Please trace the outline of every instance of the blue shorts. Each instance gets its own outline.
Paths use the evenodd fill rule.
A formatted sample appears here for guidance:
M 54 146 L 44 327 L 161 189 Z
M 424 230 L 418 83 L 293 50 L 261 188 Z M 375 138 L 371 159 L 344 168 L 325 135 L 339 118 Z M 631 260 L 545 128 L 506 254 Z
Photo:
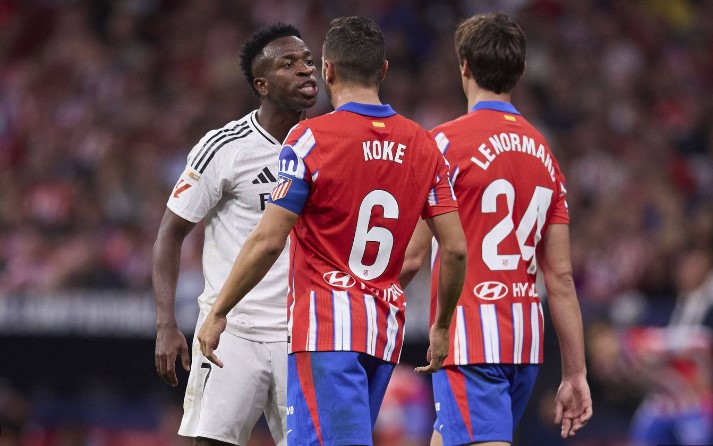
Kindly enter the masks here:
M 372 431 L 392 373 L 394 368 L 393 364 L 363 353 L 362 352 L 300 352 L 289 355 L 288 361 L 287 418 L 287 441 L 290 446 L 303 445 L 335 446 L 340 445 L 372 445 Z
M 436 407 L 437 418 L 433 428 L 442 435 L 444 446 L 469 444 L 474 442 L 497 441 L 512 442 L 513 431 L 525 410 L 529 398 L 535 383 L 539 367 L 535 365 L 485 364 L 444 367 L 433 376 L 434 399 Z

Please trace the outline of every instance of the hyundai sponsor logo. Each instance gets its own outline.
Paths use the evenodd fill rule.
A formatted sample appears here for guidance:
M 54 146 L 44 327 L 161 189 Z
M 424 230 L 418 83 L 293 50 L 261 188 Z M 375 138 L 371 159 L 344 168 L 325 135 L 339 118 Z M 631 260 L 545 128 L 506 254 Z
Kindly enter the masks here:
M 482 282 L 474 287 L 473 292 L 475 295 L 477 297 L 484 300 L 496 300 L 500 299 L 504 297 L 508 294 L 508 287 L 504 284 L 499 282 L 493 281 L 488 281 L 486 282 Z
M 342 288 L 349 288 L 355 285 L 356 281 L 352 276 L 345 272 L 341 271 L 331 271 L 324 274 L 323 277 L 324 280 L 331 285 Z

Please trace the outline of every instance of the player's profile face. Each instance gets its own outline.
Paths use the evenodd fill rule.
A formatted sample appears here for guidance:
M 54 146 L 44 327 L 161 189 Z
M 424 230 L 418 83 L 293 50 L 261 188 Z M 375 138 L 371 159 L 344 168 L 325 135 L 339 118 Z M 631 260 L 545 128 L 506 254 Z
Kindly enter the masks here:
M 302 40 L 293 36 L 289 36 L 276 39 L 265 47 L 262 54 L 265 58 L 265 67 L 264 76 L 267 82 L 267 89 L 268 97 L 284 106 L 300 111 L 313 106 L 316 102 L 319 89 L 315 75 L 316 69 L 315 58 L 310 50 Z

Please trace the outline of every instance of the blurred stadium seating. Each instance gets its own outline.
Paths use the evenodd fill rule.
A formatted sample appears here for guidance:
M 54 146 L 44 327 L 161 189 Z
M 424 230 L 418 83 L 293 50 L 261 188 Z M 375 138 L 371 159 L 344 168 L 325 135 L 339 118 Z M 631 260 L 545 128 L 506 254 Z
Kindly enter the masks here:
M 458 19 L 479 12 L 502 10 L 518 20 L 528 36 L 528 71 L 513 95 L 516 107 L 546 134 L 568 180 L 573 262 L 588 338 L 595 413 L 594 419 L 569 445 L 623 446 L 630 418 L 644 391 L 612 383 L 602 333 L 611 328 L 666 324 L 677 298 L 695 290 L 713 271 L 711 263 L 681 269 L 693 250 L 713 251 L 713 34 L 713 2 L 700 0 L 348 0 L 339 2 L 272 0 L 0 0 L 0 411 L 0 445 L 184 445 L 174 434 L 180 414 L 181 390 L 167 388 L 153 372 L 153 320 L 150 281 L 151 248 L 168 195 L 191 147 L 205 132 L 249 111 L 258 105 L 240 71 L 236 54 L 247 35 L 260 26 L 282 20 L 297 25 L 316 54 L 331 17 L 356 14 L 375 18 L 385 31 L 390 70 L 382 90 L 383 100 L 428 128 L 464 113 L 465 107 L 451 35 Z M 518 435 L 520 445 L 559 445 L 557 428 L 551 425 L 552 401 L 559 379 L 557 343 L 549 327 L 545 366 Z M 178 307 L 183 328 L 190 334 L 196 316 L 195 298 L 202 288 L 200 236 L 196 230 L 184 247 Z M 422 361 L 426 316 L 424 286 L 416 286 L 405 359 L 411 363 Z M 308 116 L 330 111 L 324 95 Z M 270 444 L 263 430 L 256 432 L 253 445 Z M 427 428 L 425 438 L 405 439 L 403 444 L 427 444 Z

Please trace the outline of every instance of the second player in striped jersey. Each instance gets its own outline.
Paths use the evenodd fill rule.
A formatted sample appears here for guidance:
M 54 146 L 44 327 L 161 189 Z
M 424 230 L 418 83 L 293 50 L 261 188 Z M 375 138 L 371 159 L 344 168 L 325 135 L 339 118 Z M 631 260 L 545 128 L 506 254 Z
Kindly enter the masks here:
M 438 411 L 434 439 L 448 445 L 493 442 L 511 442 L 513 430 L 525 408 L 543 356 L 543 313 L 536 286 L 537 271 L 543 272 L 552 316 L 562 346 L 563 390 L 557 399 L 564 436 L 572 435 L 592 414 L 586 375 L 581 317 L 572 278 L 569 251 L 568 215 L 563 175 L 544 137 L 512 106 L 510 93 L 523 73 L 525 65 L 525 36 L 521 29 L 502 13 L 471 17 L 459 25 L 455 37 L 464 90 L 468 99 L 468 114 L 437 127 L 432 131 L 444 156 L 450 163 L 452 184 L 459 203 L 459 213 L 468 241 L 468 269 L 466 280 L 451 328 L 451 347 L 443 369 L 434 376 L 434 390 Z M 403 275 L 405 279 L 419 266 L 428 249 L 430 238 L 427 228 L 419 228 L 412 242 Z M 433 264 L 433 279 L 440 275 L 439 263 Z M 436 260 L 439 254 L 437 243 L 434 250 Z

